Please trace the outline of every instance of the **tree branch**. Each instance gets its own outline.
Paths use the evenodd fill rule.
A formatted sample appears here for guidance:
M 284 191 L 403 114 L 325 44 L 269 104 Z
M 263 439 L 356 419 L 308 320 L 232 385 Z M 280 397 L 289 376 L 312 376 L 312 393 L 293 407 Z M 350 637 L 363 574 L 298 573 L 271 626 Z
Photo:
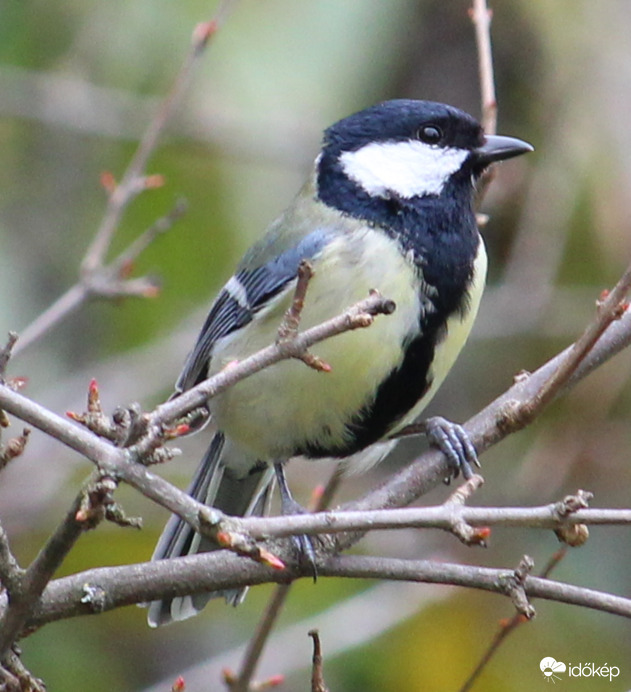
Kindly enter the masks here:
M 13 579 L 5 585 L 10 599 L 8 608 L 0 618 L 0 660 L 4 657 L 23 629 L 24 624 L 32 613 L 42 592 L 83 531 L 85 526 L 76 520 L 76 514 L 80 504 L 80 496 L 75 501 L 65 518 L 46 543 L 36 558 L 26 570 L 14 575 Z
M 243 531 L 257 540 L 263 540 L 305 534 L 309 535 L 330 534 L 359 531 L 417 528 L 430 528 L 451 531 L 455 522 L 461 520 L 471 526 L 483 526 L 514 527 L 554 530 L 564 526 L 589 525 L 631 525 L 631 509 L 583 509 L 564 515 L 560 509 L 565 503 L 560 502 L 531 508 L 513 507 L 473 507 L 445 504 L 432 507 L 395 508 L 366 511 L 343 510 L 307 514 L 272 517 L 249 517 L 245 519 L 231 518 L 236 531 Z
M 94 614 L 137 603 L 207 591 L 273 582 L 282 583 L 303 577 L 312 578 L 306 569 L 303 574 L 299 565 L 290 565 L 285 574 L 223 551 L 161 561 L 89 570 L 50 582 L 42 595 L 39 607 L 27 624 L 28 629 L 36 629 L 50 622 L 81 615 Z M 506 582 L 514 577 L 515 570 L 491 568 L 431 561 L 349 555 L 337 555 L 317 559 L 318 576 L 369 579 L 384 579 L 469 587 L 506 595 L 510 589 Z M 525 594 L 530 598 L 541 598 L 589 608 L 631 618 L 631 599 L 543 578 L 525 575 L 522 580 Z M 0 609 L 4 606 L 0 596 Z
M 234 363 L 217 374 L 165 403 L 158 406 L 149 417 L 149 426 L 164 425 L 201 406 L 205 405 L 207 401 L 247 377 L 282 360 L 292 358 L 303 360 L 310 347 L 319 342 L 351 330 L 370 327 L 376 315 L 388 315 L 394 311 L 395 305 L 391 300 L 374 292 L 369 297 L 349 308 L 341 314 L 321 324 L 299 333 L 292 338 L 282 339 L 241 361 Z
M 82 274 L 89 274 L 101 267 L 126 206 L 141 192 L 145 189 L 144 172 L 149 159 L 157 145 L 159 138 L 189 85 L 193 70 L 211 39 L 223 22 L 234 0 L 223 0 L 213 20 L 198 25 L 193 33 L 191 45 L 169 92 L 163 100 L 141 139 L 139 144 L 120 182 L 112 190 L 105 213 L 94 239 L 90 246 L 82 263 Z
M 474 0 L 469 13 L 474 26 L 477 49 L 482 110 L 482 124 L 484 131 L 488 134 L 496 134 L 497 126 L 497 102 L 495 88 L 490 29 L 492 17 L 492 12 L 487 6 L 486 0 Z
M 515 411 L 516 423 L 526 422 L 533 417 L 550 403 L 564 387 L 602 335 L 612 322 L 621 318 L 628 308 L 626 298 L 631 288 L 631 263 L 611 292 L 605 292 L 602 299 L 598 301 L 595 319 L 589 324 L 580 337 L 573 345 L 565 357 L 554 372 L 531 399 L 521 404 Z
M 0 407 L 26 421 L 83 454 L 100 467 L 102 471 L 127 482 L 148 497 L 178 514 L 199 531 L 208 530 L 199 521 L 210 510 L 132 460 L 127 450 L 116 448 L 112 444 L 50 412 L 4 385 L 0 385 Z M 356 502 L 350 504 L 348 508 L 362 511 L 404 505 L 440 482 L 448 473 L 447 465 L 440 453 L 431 450 L 392 478 L 380 488 Z M 527 378 L 523 378 L 465 426 L 471 435 L 479 451 L 484 450 L 514 429 L 505 423 L 507 403 L 516 399 L 528 400 L 550 376 L 567 355 L 568 349 Z M 587 356 L 580 364 L 563 389 L 573 385 L 603 361 L 626 346 L 631 339 L 631 315 L 626 311 L 621 318 L 610 325 Z M 301 346 L 308 347 L 324 336 L 321 328 L 317 327 L 297 336 L 305 342 Z M 276 358 L 290 357 L 293 353 L 269 354 L 269 348 L 263 352 L 274 363 Z M 275 576 L 281 581 L 293 578 L 291 570 Z M 211 381 L 198 385 L 196 396 L 206 396 L 203 390 Z M 222 585 L 209 588 L 237 587 L 240 583 L 228 581 Z M 356 541 L 358 536 L 341 542 L 341 548 Z M 243 361 L 229 370 L 228 374 L 247 362 Z M 340 327 L 335 320 L 329 322 L 329 327 Z M 177 415 L 182 412 L 171 409 L 169 415 Z M 241 562 L 237 571 L 243 572 L 245 564 Z M 200 402 L 194 399 L 192 407 Z M 221 373 L 217 377 L 221 378 L 227 373 Z M 151 596 L 148 601 L 161 596 Z M 214 519 L 222 517 L 219 512 Z
M 24 571 L 20 566 L 11 550 L 9 540 L 4 528 L 0 524 L 0 585 L 9 592 L 13 589 L 18 588 L 20 581 L 23 577 Z
M 513 386 L 463 425 L 479 454 L 527 424 L 527 422 L 513 416 L 521 402 L 529 401 L 537 394 L 573 350 L 570 346 L 532 373 L 520 375 Z M 438 485 L 449 473 L 448 465 L 442 454 L 435 450 L 429 450 L 388 480 L 378 489 L 366 495 L 362 500 L 352 504 L 352 509 L 363 510 L 405 506 Z M 606 329 L 587 356 L 581 361 L 567 381 L 556 393 L 555 397 L 565 393 L 606 361 L 626 348 L 631 342 L 631 312 L 626 312 Z M 419 430 L 414 426 L 410 426 L 401 434 L 418 434 Z
M 66 292 L 21 332 L 21 337 L 14 350 L 16 355 L 36 341 L 73 312 L 90 297 L 96 296 L 108 298 L 128 296 L 150 297 L 156 295 L 158 286 L 152 277 L 127 278 L 132 262 L 157 235 L 171 226 L 184 211 L 180 202 L 172 212 L 157 222 L 115 260 L 106 266 L 106 258 L 113 238 L 125 210 L 132 200 L 145 190 L 162 186 L 162 176 L 147 176 L 145 172 L 146 166 L 158 143 L 159 139 L 186 91 L 195 67 L 210 41 L 226 19 L 236 0 L 223 0 L 211 21 L 199 24 L 193 33 L 191 45 L 169 93 L 164 98 L 141 138 L 137 148 L 120 182 L 116 183 L 111 175 L 105 175 L 102 182 L 109 194 L 106 208 L 103 217 L 94 237 L 81 263 L 80 280 Z

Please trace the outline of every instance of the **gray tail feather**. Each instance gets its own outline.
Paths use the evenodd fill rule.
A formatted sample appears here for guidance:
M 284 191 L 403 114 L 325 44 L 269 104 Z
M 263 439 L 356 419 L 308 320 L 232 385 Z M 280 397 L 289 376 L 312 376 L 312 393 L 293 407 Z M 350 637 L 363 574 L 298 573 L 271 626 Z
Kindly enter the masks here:
M 226 466 L 226 459 L 230 454 L 230 445 L 222 433 L 216 433 L 187 491 L 193 498 L 233 516 L 259 516 L 267 513 L 274 483 L 273 470 L 265 466 L 255 469 L 243 478 L 236 478 Z M 197 614 L 211 598 L 224 597 L 228 603 L 236 606 L 244 599 L 248 587 L 240 589 L 232 589 L 154 601 L 149 604 L 148 621 L 150 626 L 155 627 L 191 617 Z M 158 560 L 216 550 L 219 546 L 197 533 L 177 515 L 172 515 L 168 521 L 155 549 L 152 560 Z

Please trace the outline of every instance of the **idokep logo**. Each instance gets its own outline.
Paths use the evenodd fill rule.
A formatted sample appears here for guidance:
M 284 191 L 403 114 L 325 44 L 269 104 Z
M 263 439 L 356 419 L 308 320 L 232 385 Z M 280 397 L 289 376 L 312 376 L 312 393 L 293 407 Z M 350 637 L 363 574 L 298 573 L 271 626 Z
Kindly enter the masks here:
M 606 663 L 602 665 L 598 665 L 594 663 L 567 664 L 557 661 L 551 657 L 544 657 L 540 662 L 540 668 L 546 681 L 554 683 L 558 681 L 562 680 L 561 675 L 567 673 L 568 677 L 583 678 L 603 678 L 611 681 L 620 675 L 620 668 L 616 666 L 610 666 Z
M 566 672 L 566 665 L 561 662 L 557 662 L 553 657 L 544 657 L 540 662 L 540 668 L 547 682 L 555 683 L 556 680 L 561 680 L 561 677 L 557 674 Z

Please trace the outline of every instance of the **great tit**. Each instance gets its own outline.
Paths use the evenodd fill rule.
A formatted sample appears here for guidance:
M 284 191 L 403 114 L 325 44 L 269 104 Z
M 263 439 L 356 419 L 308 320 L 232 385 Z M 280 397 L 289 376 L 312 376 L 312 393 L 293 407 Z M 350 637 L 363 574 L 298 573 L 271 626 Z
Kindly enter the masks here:
M 345 118 L 325 130 L 322 147 L 309 179 L 289 207 L 247 253 L 216 298 L 176 384 L 176 395 L 275 341 L 280 322 L 291 301 L 301 260 L 308 260 L 314 271 L 307 293 L 300 326 L 308 328 L 339 314 L 375 289 L 397 305 L 393 315 L 379 318 L 368 329 L 346 332 L 317 345 L 317 355 L 332 367 L 329 373 L 316 372 L 300 361 L 286 360 L 253 375 L 207 403 L 217 430 L 188 490 L 194 498 L 234 516 L 258 515 L 266 512 L 275 477 L 279 482 L 284 512 L 297 510 L 284 479 L 283 464 L 292 457 L 345 459 L 351 471 L 366 468 L 382 459 L 397 442 L 390 437 L 419 416 L 447 375 L 471 331 L 485 283 L 487 258 L 474 213 L 475 182 L 489 164 L 532 151 L 532 146 L 516 138 L 484 134 L 481 125 L 467 113 L 444 104 L 414 100 L 388 100 Z M 156 560 L 217 549 L 217 545 L 197 534 L 175 514 L 168 522 L 151 559 Z M 462 428 L 437 417 L 426 421 L 429 439 L 440 446 L 467 477 L 476 455 Z M 212 596 L 222 595 L 235 605 L 243 599 L 243 589 L 151 602 L 148 620 L 152 627 L 195 615 Z

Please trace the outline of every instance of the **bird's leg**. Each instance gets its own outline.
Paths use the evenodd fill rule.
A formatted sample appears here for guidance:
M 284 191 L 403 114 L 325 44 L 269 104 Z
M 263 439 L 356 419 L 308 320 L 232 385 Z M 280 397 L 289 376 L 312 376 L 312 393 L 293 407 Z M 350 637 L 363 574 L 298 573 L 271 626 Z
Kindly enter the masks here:
M 285 475 L 283 463 L 279 462 L 274 462 L 274 468 L 281 498 L 281 510 L 283 515 L 299 514 L 307 512 L 299 503 L 295 501 L 289 489 Z M 291 538 L 299 552 L 301 564 L 308 567 L 315 581 L 317 577 L 317 570 L 315 558 L 315 552 L 311 538 L 307 535 L 295 535 Z
M 454 479 L 462 472 L 464 478 L 468 480 L 474 475 L 473 466 L 480 467 L 476 451 L 467 433 L 462 426 L 438 416 L 424 420 L 427 439 L 431 444 L 439 449 L 446 457 L 453 471 Z

